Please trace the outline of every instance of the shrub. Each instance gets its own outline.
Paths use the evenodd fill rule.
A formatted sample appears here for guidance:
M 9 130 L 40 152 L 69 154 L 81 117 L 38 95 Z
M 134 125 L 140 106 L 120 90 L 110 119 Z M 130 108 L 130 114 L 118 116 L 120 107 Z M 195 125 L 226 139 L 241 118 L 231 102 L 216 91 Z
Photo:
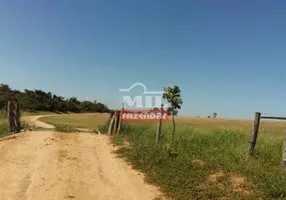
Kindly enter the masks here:
M 55 130 L 58 132 L 77 132 L 77 130 L 70 126 L 65 124 L 56 124 L 55 126 Z

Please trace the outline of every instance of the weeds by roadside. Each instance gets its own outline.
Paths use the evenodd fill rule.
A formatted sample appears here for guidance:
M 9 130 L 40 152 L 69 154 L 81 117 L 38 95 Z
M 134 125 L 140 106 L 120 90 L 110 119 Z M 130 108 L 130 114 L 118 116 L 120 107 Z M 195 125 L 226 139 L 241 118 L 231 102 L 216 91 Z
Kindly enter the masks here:
M 258 199 L 286 199 L 286 176 L 281 169 L 282 140 L 270 136 L 260 135 L 257 144 L 257 154 L 256 158 L 248 158 L 247 146 L 248 135 L 242 131 L 223 129 L 215 129 L 202 133 L 198 133 L 193 129 L 187 126 L 178 126 L 176 140 L 174 145 L 171 149 L 169 143 L 171 140 L 171 128 L 167 125 L 162 129 L 163 137 L 159 147 L 154 144 L 155 139 L 156 127 L 152 124 L 125 124 L 120 136 L 113 136 L 114 143 L 122 147 L 116 152 L 125 157 L 137 169 L 145 173 L 147 181 L 160 187 L 165 194 L 170 198 L 179 200 L 202 199 L 243 199 L 247 200 Z M 127 148 L 124 144 L 125 139 L 128 141 L 131 147 Z
M 8 124 L 7 119 L 1 119 L 0 122 L 0 137 L 9 136 L 7 135 L 16 134 L 20 132 L 10 133 L 8 131 Z M 21 131 L 31 131 L 36 129 L 36 127 L 32 126 L 28 123 L 25 121 L 21 121 Z
M 8 135 L 8 123 L 1 120 L 0 123 L 0 137 L 3 137 Z
M 108 131 L 109 126 L 110 122 L 110 119 L 108 119 L 105 124 L 101 125 L 98 126 L 98 129 L 100 133 L 107 133 Z
M 78 130 L 68 125 L 62 124 L 56 124 L 55 127 L 55 131 L 60 132 L 78 132 Z

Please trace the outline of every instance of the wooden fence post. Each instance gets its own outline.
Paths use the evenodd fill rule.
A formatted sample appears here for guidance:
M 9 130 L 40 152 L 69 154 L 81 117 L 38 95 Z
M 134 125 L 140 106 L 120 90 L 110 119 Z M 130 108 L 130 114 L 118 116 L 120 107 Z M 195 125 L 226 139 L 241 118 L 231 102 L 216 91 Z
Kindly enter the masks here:
M 113 116 L 115 111 L 112 110 L 109 114 L 110 114 L 110 117 L 109 115 L 110 121 Z
M 15 111 L 14 115 L 15 119 L 15 130 L 16 132 L 20 132 L 21 130 L 20 115 L 20 107 L 18 102 L 15 102 Z
M 162 124 L 163 110 L 163 104 L 162 104 L 160 109 L 161 113 L 160 119 L 159 120 L 157 129 L 156 138 L 155 142 L 158 143 L 161 137 L 161 130 Z
M 119 111 L 115 111 L 114 116 L 115 117 L 114 120 L 114 125 L 112 129 L 112 134 L 116 133 L 117 131 L 119 120 L 119 114 L 118 116 Z
M 282 168 L 285 169 L 286 169 L 286 132 L 285 130 L 284 141 L 283 149 L 282 156 Z
M 108 133 L 110 136 L 112 134 L 113 126 L 114 126 L 115 114 L 113 114 L 113 116 L 111 118 L 109 126 Z
M 8 132 L 12 132 L 12 128 L 14 127 L 11 127 L 11 122 L 10 124 L 11 115 L 10 117 L 11 110 L 10 112 L 11 108 L 11 101 L 8 101 L 7 111 L 8 117 L 7 116 L 8 120 Z
M 117 132 L 118 135 L 120 132 L 122 121 L 121 117 L 124 110 L 124 104 L 122 104 L 122 106 L 121 110 L 119 114 L 119 122 Z
M 249 152 L 249 155 L 253 156 L 254 154 L 254 150 L 256 143 L 257 138 L 259 130 L 260 120 L 261 114 L 260 112 L 256 112 L 255 115 L 255 117 L 252 131 L 251 132 L 249 138 L 249 144 L 248 148 Z
M 14 114 L 14 105 L 12 101 L 8 101 L 8 130 L 10 133 L 15 131 L 15 127 Z

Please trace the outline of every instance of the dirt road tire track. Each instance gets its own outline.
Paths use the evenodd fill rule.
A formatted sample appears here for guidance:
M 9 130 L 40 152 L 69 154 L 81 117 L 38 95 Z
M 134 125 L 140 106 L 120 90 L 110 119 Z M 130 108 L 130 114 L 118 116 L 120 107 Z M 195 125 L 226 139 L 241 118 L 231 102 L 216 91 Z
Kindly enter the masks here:
M 58 133 L 51 131 L 38 131 L 21 133 L 14 137 L 0 141 L 0 200 L 65 200 L 69 199 L 80 200 L 151 200 L 160 194 L 157 188 L 144 183 L 143 175 L 134 170 L 121 159 L 116 157 L 112 152 L 115 148 L 110 144 L 108 136 L 83 133 Z
M 38 127 L 50 129 L 53 129 L 54 127 L 55 126 L 46 123 L 39 120 L 42 117 L 53 116 L 57 116 L 55 115 L 39 115 L 35 116 L 26 116 L 25 115 L 24 120 L 28 122 L 32 125 L 34 125 Z

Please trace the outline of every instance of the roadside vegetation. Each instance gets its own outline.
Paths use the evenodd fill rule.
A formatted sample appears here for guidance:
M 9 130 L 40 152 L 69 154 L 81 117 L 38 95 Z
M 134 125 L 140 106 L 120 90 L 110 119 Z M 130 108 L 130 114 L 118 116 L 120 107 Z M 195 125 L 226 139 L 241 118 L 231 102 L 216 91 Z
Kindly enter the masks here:
M 177 131 L 175 140 L 173 145 L 171 145 L 172 137 L 172 123 L 163 123 L 162 136 L 159 146 L 154 145 L 156 130 L 156 124 L 148 123 L 137 123 L 128 124 L 124 123 L 120 136 L 114 136 L 113 141 L 121 147 L 117 152 L 129 162 L 137 169 L 145 173 L 147 181 L 160 187 L 165 194 L 170 198 L 178 200 L 203 199 L 286 199 L 286 175 L 282 172 L 281 167 L 282 146 L 283 142 L 282 137 L 262 134 L 259 136 L 256 148 L 256 154 L 254 158 L 249 158 L 247 149 L 248 141 L 248 136 L 247 132 L 236 129 L 213 128 L 206 131 L 198 132 L 191 126 L 180 124 L 176 127 Z
M 77 132 L 78 130 L 68 125 L 62 124 L 56 124 L 55 127 L 55 131 L 60 132 L 70 133 L 73 132 Z
M 1 119 L 0 117 L 0 138 L 8 135 L 8 125 L 6 120 L 5 119 Z
M 8 121 L 5 113 L 3 116 L 3 112 L 1 115 L 0 113 L 0 138 L 6 136 L 17 133 L 18 132 L 13 133 L 9 133 L 8 130 Z M 33 127 L 25 121 L 21 121 L 21 129 L 24 130 L 31 130 Z

